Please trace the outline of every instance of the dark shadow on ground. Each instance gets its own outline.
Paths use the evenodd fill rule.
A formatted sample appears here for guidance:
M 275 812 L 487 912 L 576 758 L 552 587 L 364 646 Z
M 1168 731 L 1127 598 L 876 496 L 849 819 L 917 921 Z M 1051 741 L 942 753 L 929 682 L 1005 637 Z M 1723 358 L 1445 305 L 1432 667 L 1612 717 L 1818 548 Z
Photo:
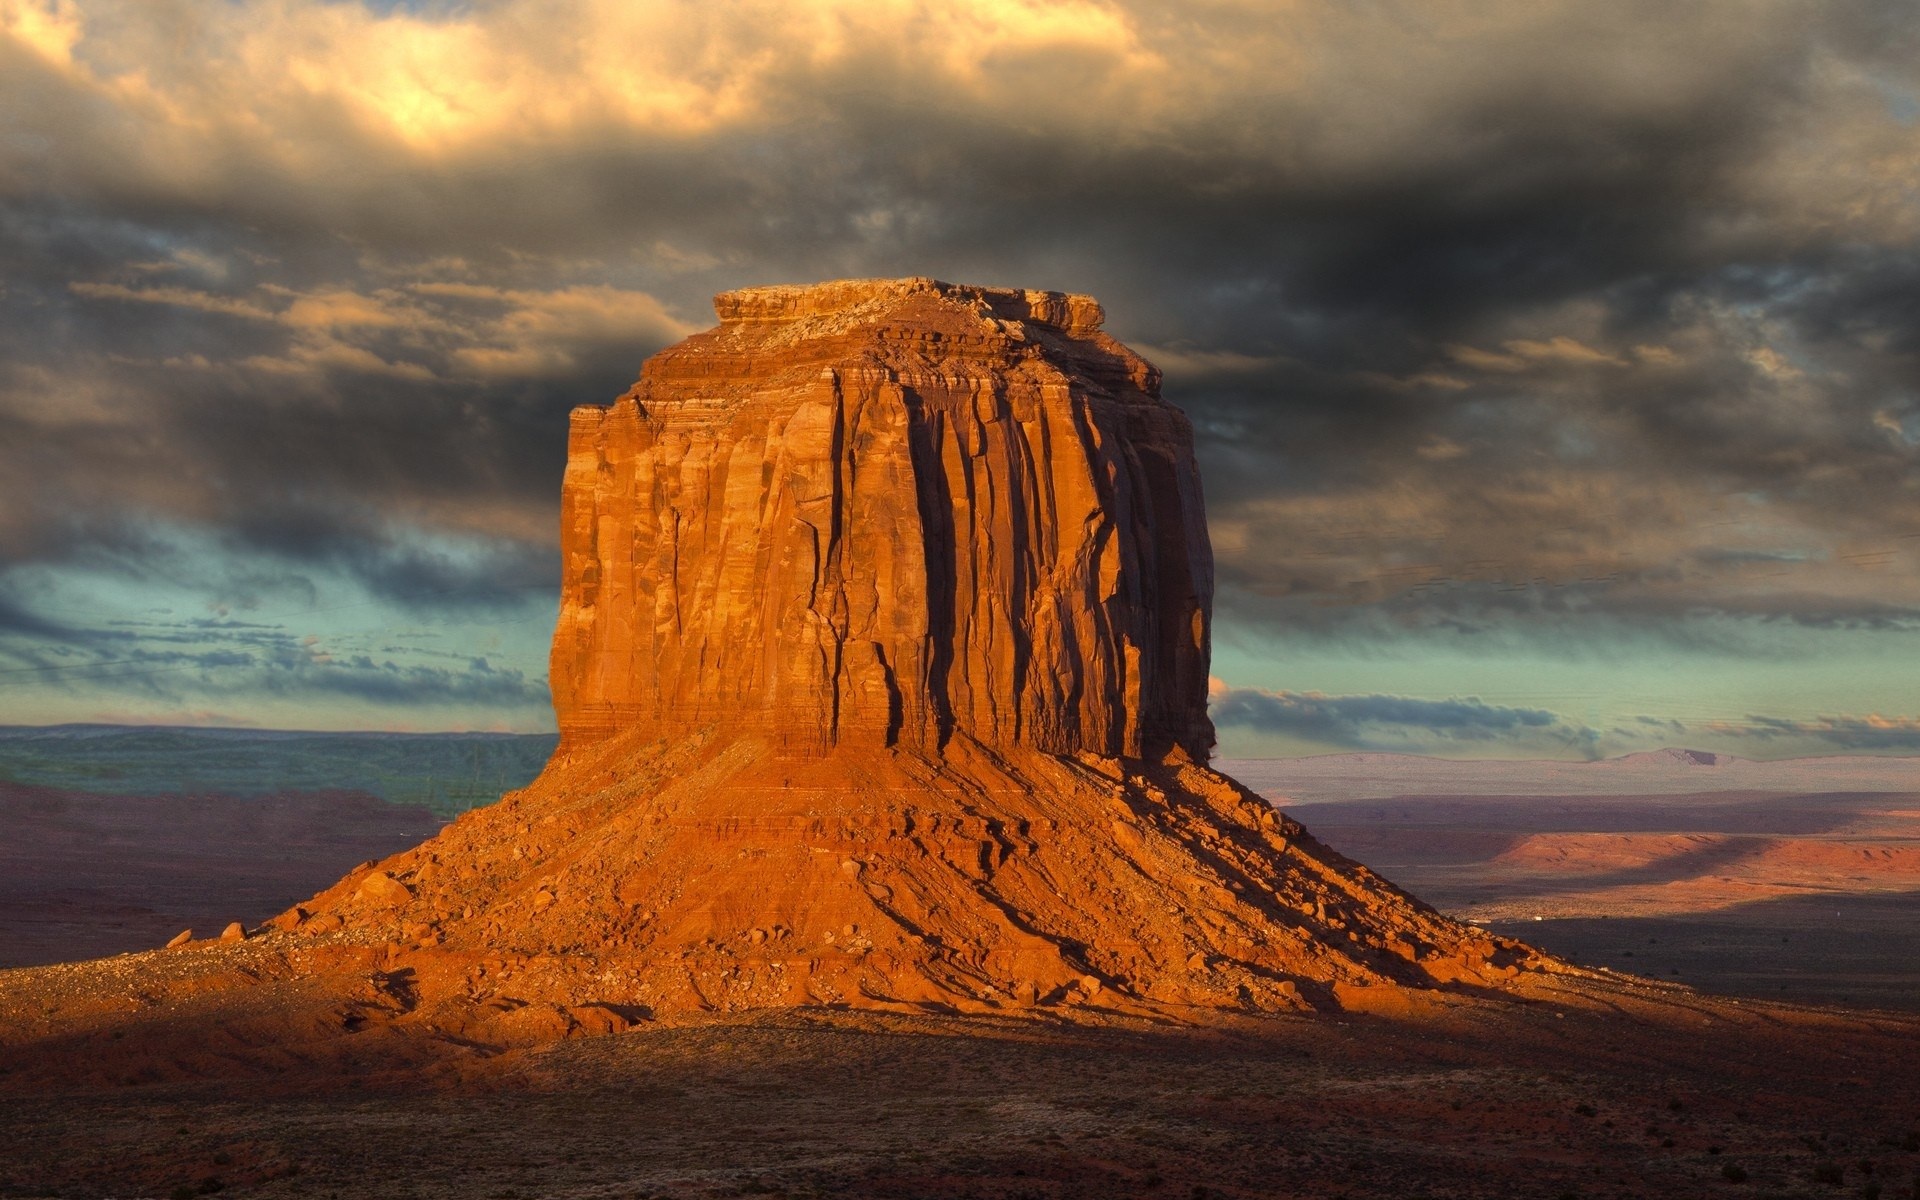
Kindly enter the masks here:
M 1583 963 L 1687 984 L 1704 991 L 1740 997 L 1839 1004 L 1920 1012 L 1920 891 L 1861 895 L 1826 894 L 1768 900 L 1691 917 L 1623 917 L 1490 922 L 1487 927 Z

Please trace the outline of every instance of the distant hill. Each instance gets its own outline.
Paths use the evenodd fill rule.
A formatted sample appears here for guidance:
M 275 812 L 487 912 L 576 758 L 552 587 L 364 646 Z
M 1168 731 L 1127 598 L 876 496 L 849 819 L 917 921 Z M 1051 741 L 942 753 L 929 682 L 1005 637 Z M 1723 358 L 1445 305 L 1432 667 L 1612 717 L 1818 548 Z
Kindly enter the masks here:
M 542 734 L 327 732 L 181 727 L 68 725 L 44 727 L 0 726 L 0 780 L 105 794 L 216 793 L 243 795 L 306 790 L 358 790 L 397 804 L 425 805 L 443 816 L 493 802 L 504 792 L 523 786 L 537 775 L 556 746 L 556 734 Z
M 1667 748 L 1659 750 L 1640 752 L 1598 761 L 1603 765 L 1611 765 L 1617 768 L 1663 767 L 1714 767 L 1755 761 L 1715 752 L 1676 748 Z M 1818 761 L 1833 761 L 1828 758 Z

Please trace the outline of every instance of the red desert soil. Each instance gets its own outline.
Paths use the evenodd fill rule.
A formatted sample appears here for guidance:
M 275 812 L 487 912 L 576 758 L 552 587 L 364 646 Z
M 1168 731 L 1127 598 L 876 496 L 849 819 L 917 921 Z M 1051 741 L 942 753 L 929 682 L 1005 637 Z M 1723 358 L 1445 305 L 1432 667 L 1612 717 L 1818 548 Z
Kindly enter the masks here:
M 157 1064 L 101 1026 L 82 1040 L 91 1068 L 78 1077 L 50 1072 L 76 1058 L 6 1050 L 0 1084 L 0 1195 L 163 1196 L 223 1191 L 258 1197 L 1053 1197 L 1470 1197 L 1865 1196 L 1871 1183 L 1906 1200 L 1920 1170 L 1920 1020 L 1700 998 L 1672 985 L 1530 976 L 1531 987 L 1501 999 L 1443 997 L 1420 1017 L 1218 1015 L 1201 1028 L 801 1009 L 646 1023 L 627 1032 L 514 1050 L 471 1046 L 423 1069 L 406 1045 L 370 1026 L 358 1058 L 303 1071 L 285 1048 L 256 1045 L 242 1011 L 228 1024 L 173 1010 L 196 1044 Z M 174 957 L 181 970 L 247 971 L 249 947 L 202 947 Z
M 930 1196 L 1659 1194 L 1793 1185 L 1819 1168 L 1907 1181 L 1920 1022 L 1702 999 L 1676 987 L 1587 970 L 1444 915 L 1332 850 L 1206 761 L 1211 560 L 1187 420 L 1158 396 L 1158 371 L 1108 336 L 1090 298 L 908 280 L 759 289 L 719 296 L 720 327 L 655 356 L 616 405 L 575 411 L 563 502 L 563 587 L 552 674 L 563 745 L 539 780 L 412 849 L 367 866 L 245 936 L 87 963 L 0 972 L 0 1091 L 14 1148 L 6 1169 L 13 1193 L 592 1196 L 752 1194 Z

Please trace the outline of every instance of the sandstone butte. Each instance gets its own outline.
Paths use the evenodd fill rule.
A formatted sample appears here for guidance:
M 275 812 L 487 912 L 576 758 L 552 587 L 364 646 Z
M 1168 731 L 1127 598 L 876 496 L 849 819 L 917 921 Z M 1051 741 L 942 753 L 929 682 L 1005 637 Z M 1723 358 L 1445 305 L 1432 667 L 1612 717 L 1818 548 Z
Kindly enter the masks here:
M 1567 967 L 1521 944 L 1451 920 L 1321 844 L 1259 796 L 1205 765 L 1215 737 L 1206 711 L 1212 566 L 1189 421 L 1161 397 L 1158 370 L 1100 330 L 1103 310 L 1087 296 L 960 286 L 917 278 L 747 289 L 716 297 L 720 325 L 654 356 L 615 404 L 574 411 L 562 501 L 563 593 L 550 670 L 562 744 L 540 778 L 404 854 L 364 866 L 246 942 L 248 987 L 296 980 L 320 1013 L 311 1032 L 388 1025 L 486 1045 L 616 1029 L 643 1018 L 809 1005 L 1067 1018 L 1209 1020 L 1212 1013 L 1404 1008 L 1421 997 L 1516 988 Z

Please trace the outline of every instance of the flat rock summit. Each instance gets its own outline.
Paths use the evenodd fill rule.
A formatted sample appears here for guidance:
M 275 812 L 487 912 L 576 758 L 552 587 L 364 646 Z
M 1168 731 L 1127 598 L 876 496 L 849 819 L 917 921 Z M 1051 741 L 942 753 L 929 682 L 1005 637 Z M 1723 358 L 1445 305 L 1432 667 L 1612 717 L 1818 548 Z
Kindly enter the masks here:
M 1486 993 L 1565 966 L 1521 944 L 1451 920 L 1326 847 L 1251 791 L 1206 766 L 1214 738 L 1206 710 L 1212 565 L 1189 421 L 1161 397 L 1157 369 L 1101 331 L 1102 308 L 1086 296 L 956 285 L 917 278 L 745 289 L 716 297 L 719 325 L 654 356 L 615 403 L 573 412 L 561 518 L 564 579 L 550 672 L 562 743 L 540 778 L 409 851 L 364 867 L 240 941 L 164 951 L 185 995 L 280 997 L 279 1037 L 321 1038 L 382 1028 L 482 1047 L 622 1028 L 638 1020 L 798 1006 L 1099 1019 L 1205 1020 L 1209 1013 L 1401 1008 L 1437 991 Z

